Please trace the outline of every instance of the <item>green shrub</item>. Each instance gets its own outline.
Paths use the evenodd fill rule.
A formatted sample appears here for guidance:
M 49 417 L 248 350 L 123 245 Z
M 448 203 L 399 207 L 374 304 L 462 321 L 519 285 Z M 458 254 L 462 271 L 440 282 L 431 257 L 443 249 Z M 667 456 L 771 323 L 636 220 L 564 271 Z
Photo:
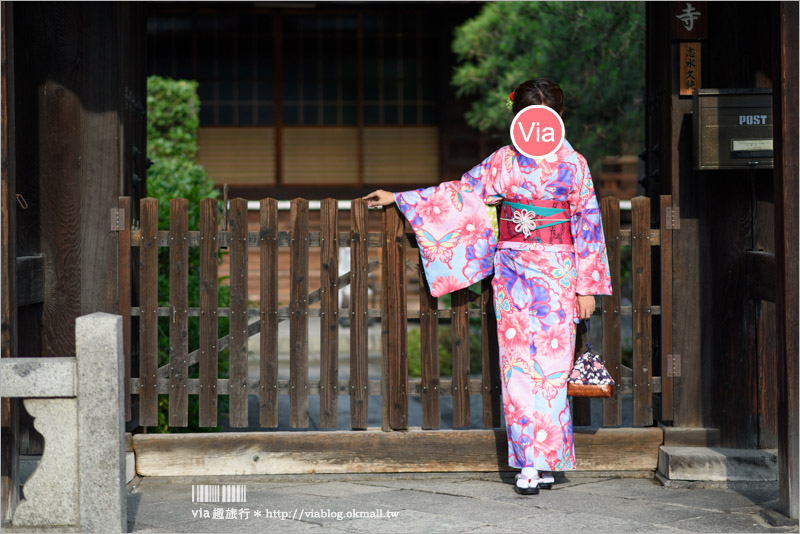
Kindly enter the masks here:
M 439 371 L 441 377 L 452 376 L 452 328 L 448 325 L 443 324 L 439 326 L 438 333 Z M 408 372 L 410 378 L 421 377 L 421 338 L 420 329 L 414 328 L 408 332 L 407 342 L 408 346 Z M 470 372 L 473 374 L 481 372 L 482 359 L 480 329 L 470 325 L 469 347 L 470 353 Z
M 147 80 L 147 155 L 153 162 L 147 174 L 147 193 L 159 201 L 159 230 L 169 230 L 169 201 L 173 198 L 185 198 L 188 202 L 188 216 L 189 230 L 199 230 L 199 201 L 205 198 L 217 198 L 219 193 L 201 165 L 196 162 L 199 101 L 197 94 L 197 82 L 149 76 Z M 159 421 L 157 427 L 148 427 L 148 432 L 201 432 L 218 431 L 219 427 L 198 427 L 199 400 L 197 395 L 188 395 L 189 427 L 168 428 L 168 395 L 159 395 Z M 190 248 L 188 256 L 188 303 L 190 307 L 199 307 L 199 248 Z M 169 306 L 169 249 L 163 246 L 159 251 L 159 306 Z M 169 317 L 160 317 L 158 323 L 158 366 L 169 363 Z M 189 352 L 196 350 L 199 344 L 199 318 L 190 316 L 188 326 Z M 228 377 L 228 349 L 219 354 L 219 377 Z M 229 286 L 219 286 L 219 306 L 229 306 Z M 219 417 L 228 412 L 228 396 L 219 396 L 218 411 Z M 219 317 L 219 337 L 227 335 L 229 328 L 227 317 Z M 199 378 L 199 363 L 189 367 L 189 378 Z

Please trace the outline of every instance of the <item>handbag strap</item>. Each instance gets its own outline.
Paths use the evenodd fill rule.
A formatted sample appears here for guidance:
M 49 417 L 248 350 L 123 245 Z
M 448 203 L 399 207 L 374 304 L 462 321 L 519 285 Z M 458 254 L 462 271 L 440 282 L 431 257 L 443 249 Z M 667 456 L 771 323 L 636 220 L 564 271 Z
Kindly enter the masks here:
M 593 349 L 590 339 L 590 322 L 588 318 L 583 320 L 586 326 L 586 346 L 588 351 L 592 353 Z

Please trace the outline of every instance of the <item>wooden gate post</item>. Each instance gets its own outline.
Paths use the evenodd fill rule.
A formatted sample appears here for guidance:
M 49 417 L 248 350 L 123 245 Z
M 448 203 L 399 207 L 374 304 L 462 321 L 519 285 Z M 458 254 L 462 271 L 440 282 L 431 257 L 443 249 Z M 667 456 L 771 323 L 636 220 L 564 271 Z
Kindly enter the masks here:
M 260 426 L 265 427 L 278 427 L 278 264 L 278 223 L 277 200 L 270 198 L 261 200 L 260 205 L 260 361 Z
M 407 384 L 408 380 L 405 264 L 405 219 L 394 205 L 383 210 L 382 284 L 383 292 L 382 321 L 383 347 L 382 369 L 383 397 L 382 401 L 384 418 L 388 415 L 388 429 L 385 419 L 382 425 L 384 429 L 400 430 L 408 428 L 408 399 Z
M 309 423 L 308 410 L 308 306 L 309 226 L 308 200 L 297 197 L 291 201 L 290 222 L 291 226 L 290 297 L 290 426 L 294 428 L 307 428 Z
M 621 322 L 621 307 L 620 228 L 619 198 L 611 197 L 601 199 L 601 212 L 612 286 L 612 295 L 602 297 L 602 352 L 604 363 L 615 382 L 618 386 L 614 388 L 613 397 L 603 400 L 603 426 L 618 426 L 622 424 L 622 401 Z
M 350 284 L 351 288 L 350 309 L 350 407 L 351 429 L 366 429 L 368 424 L 368 403 L 369 399 L 368 382 L 368 356 L 367 352 L 368 338 L 367 328 L 368 324 L 368 210 L 365 200 L 357 199 L 352 202 L 350 239 L 351 253 Z
M 631 242 L 633 267 L 632 271 L 633 343 L 633 425 L 651 426 L 653 422 L 652 399 L 652 379 L 651 298 L 650 199 L 646 197 L 637 197 L 632 200 L 632 217 Z
M 672 298 L 673 294 L 672 251 L 672 213 L 672 196 L 663 194 L 660 198 L 660 264 L 661 326 L 660 330 L 661 340 L 661 421 L 671 421 L 674 417 L 674 400 L 673 387 L 676 370 L 679 374 L 679 362 L 677 369 L 675 365 L 676 360 L 673 351 L 673 333 L 672 325 L 673 315 Z
M 338 299 L 339 292 L 338 275 L 338 257 L 339 253 L 338 236 L 338 204 L 335 199 L 329 198 L 321 201 L 320 216 L 320 263 L 320 330 L 320 427 L 325 428 L 336 428 L 338 419 L 338 336 L 339 332 Z
M 217 391 L 218 369 L 218 353 L 217 349 L 218 329 L 218 229 L 217 217 L 218 205 L 217 199 L 203 199 L 200 203 L 200 279 L 199 360 L 199 376 L 200 384 L 198 426 L 213 427 L 217 426 L 217 412 L 218 396 Z

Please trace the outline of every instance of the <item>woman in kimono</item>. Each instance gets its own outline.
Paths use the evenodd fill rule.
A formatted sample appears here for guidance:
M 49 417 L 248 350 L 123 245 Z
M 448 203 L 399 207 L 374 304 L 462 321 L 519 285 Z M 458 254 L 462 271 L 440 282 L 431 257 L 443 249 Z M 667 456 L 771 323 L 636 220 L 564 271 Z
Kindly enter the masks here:
M 576 323 L 589 317 L 595 309 L 594 295 L 611 295 L 610 275 L 598 204 L 586 160 L 565 140 L 555 153 L 541 159 L 528 158 L 511 145 L 500 148 L 458 180 L 426 188 L 397 193 L 377 190 L 364 197 L 370 207 L 397 205 L 414 230 L 422 254 L 425 273 L 432 295 L 437 296 L 462 288 L 491 275 L 498 334 L 502 395 L 507 433 L 509 466 L 522 469 L 516 480 L 515 491 L 522 494 L 538 494 L 539 488 L 550 489 L 554 481 L 552 472 L 576 469 L 571 417 L 566 382 L 573 363 Z M 557 83 L 541 78 L 522 83 L 511 94 L 513 116 L 529 105 L 545 105 L 562 114 L 564 97 Z M 498 239 L 495 235 L 492 218 L 486 206 L 501 203 Z

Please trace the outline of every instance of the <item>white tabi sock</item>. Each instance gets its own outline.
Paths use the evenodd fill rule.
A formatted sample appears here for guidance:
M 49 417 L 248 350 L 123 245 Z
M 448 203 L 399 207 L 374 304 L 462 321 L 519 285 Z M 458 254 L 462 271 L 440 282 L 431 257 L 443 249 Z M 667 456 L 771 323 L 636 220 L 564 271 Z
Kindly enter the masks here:
M 539 476 L 538 472 L 535 468 L 529 467 L 523 467 L 521 471 L 520 475 L 515 484 L 520 488 L 537 487 L 539 480 Z M 529 485 L 529 479 L 531 480 Z

